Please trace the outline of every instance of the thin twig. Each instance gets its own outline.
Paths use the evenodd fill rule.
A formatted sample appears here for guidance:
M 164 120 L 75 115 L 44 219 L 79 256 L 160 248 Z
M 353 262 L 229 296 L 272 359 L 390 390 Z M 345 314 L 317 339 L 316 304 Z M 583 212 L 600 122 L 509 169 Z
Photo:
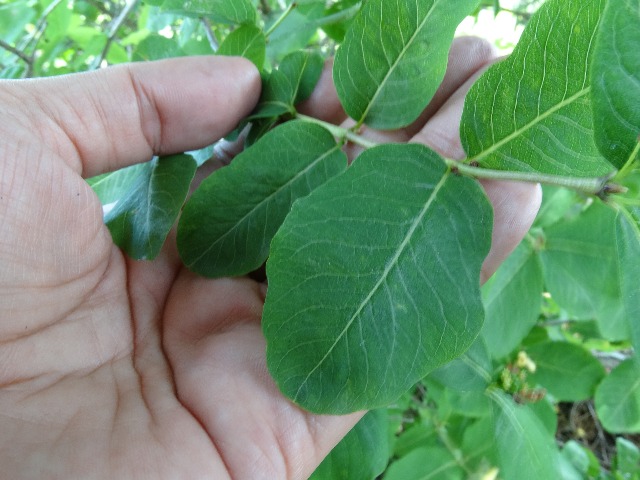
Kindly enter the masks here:
M 0 48 L 1 48 L 15 55 L 25 62 L 27 65 L 31 65 L 33 63 L 33 59 L 22 51 L 14 47 L 1 39 L 0 40 Z
M 133 11 L 139 0 L 127 0 L 127 2 L 116 19 L 113 22 L 111 26 L 107 41 L 100 55 L 92 62 L 91 69 L 99 68 L 102 62 L 106 57 L 113 42 L 114 41 L 118 31 L 126 20 L 129 14 Z
M 214 33 L 212 29 L 211 23 L 208 19 L 204 17 L 200 19 L 205 31 L 206 36 L 213 51 L 217 52 L 219 45 Z

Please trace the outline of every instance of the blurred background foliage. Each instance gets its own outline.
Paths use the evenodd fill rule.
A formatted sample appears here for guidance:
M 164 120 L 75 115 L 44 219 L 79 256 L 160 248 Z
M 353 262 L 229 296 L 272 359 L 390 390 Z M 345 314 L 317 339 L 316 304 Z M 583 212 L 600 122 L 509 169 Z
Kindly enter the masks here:
M 18 78 L 48 76 L 79 72 L 131 61 L 150 60 L 183 55 L 213 54 L 230 30 L 230 26 L 216 23 L 210 19 L 194 17 L 186 18 L 181 14 L 173 14 L 155 5 L 159 1 L 119 0 L 108 1 L 86 0 L 0 0 L 0 78 Z M 300 5 L 271 36 L 268 49 L 268 60 L 274 62 L 290 51 L 309 46 L 315 47 L 327 56 L 333 53 L 336 41 L 341 40 L 349 20 L 361 6 L 358 0 L 327 1 L 323 0 L 307 0 Z M 540 0 L 485 0 L 472 17 L 460 26 L 459 33 L 483 36 L 493 41 L 500 50 L 507 51 L 514 46 L 525 23 L 541 2 Z M 255 5 L 261 14 L 261 21 L 267 29 L 279 16 L 285 6 L 284 0 L 254 0 Z

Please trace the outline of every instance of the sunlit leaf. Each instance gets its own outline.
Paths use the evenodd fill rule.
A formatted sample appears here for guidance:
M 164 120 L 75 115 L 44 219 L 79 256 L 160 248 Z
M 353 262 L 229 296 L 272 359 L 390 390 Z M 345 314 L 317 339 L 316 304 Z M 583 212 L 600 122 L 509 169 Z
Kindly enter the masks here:
M 129 189 L 110 212 L 105 215 L 105 222 L 109 228 L 115 243 L 135 259 L 152 259 L 156 257 L 177 217 L 184 202 L 196 170 L 196 162 L 189 155 L 176 155 L 155 159 L 144 165 L 143 169 Z
M 471 345 L 481 326 L 483 314 L 479 289 L 480 267 L 489 247 L 492 215 L 487 199 L 475 181 L 452 174 L 438 156 L 421 145 L 384 145 L 364 152 L 346 172 L 298 202 L 274 239 L 267 268 L 269 287 L 262 326 L 267 340 L 267 357 L 270 370 L 283 393 L 311 411 L 338 413 L 386 405 L 397 398 L 431 370 L 460 355 Z
M 218 55 L 233 56 L 241 56 L 246 58 L 253 62 L 260 71 L 263 68 L 266 55 L 266 39 L 262 30 L 254 25 L 243 25 L 229 34 L 219 48 L 217 52 Z
M 595 395 L 595 404 L 598 417 L 605 428 L 612 433 L 640 433 L 640 366 L 637 359 L 628 359 L 617 366 L 600 384 Z
M 187 15 L 191 15 L 208 17 L 216 22 L 234 24 L 256 23 L 257 18 L 256 9 L 252 4 L 251 0 L 165 0 L 161 5 L 163 10 L 169 12 Z
M 460 0 L 453 2 L 442 0 L 413 0 L 400 2 L 381 0 L 368 0 L 354 21 L 335 59 L 333 74 L 338 96 L 348 115 L 358 121 L 379 129 L 391 129 L 406 126 L 415 120 L 429 102 L 443 78 L 448 62 L 448 54 L 453 35 L 458 25 L 478 4 L 478 0 Z
M 178 230 L 178 247 L 182 258 L 187 267 L 205 276 L 214 277 L 243 275 L 257 268 L 267 259 L 271 239 L 290 210 L 294 201 L 309 194 L 312 190 L 347 168 L 347 158 L 331 135 L 323 127 L 303 122 L 289 122 L 276 129 L 234 159 L 230 166 L 217 170 L 203 182 L 187 203 L 182 214 Z
M 608 1 L 603 15 L 595 49 L 592 74 L 594 119 L 596 140 L 602 154 L 617 167 L 622 168 L 636 148 L 640 131 L 640 56 L 636 55 L 640 47 L 640 0 Z
M 587 0 L 583 1 L 549 0 L 533 16 L 512 55 L 508 59 L 493 66 L 484 74 L 467 95 L 461 126 L 462 143 L 470 158 L 485 167 L 504 170 L 533 171 L 559 175 L 590 176 L 604 175 L 613 170 L 612 166 L 600 155 L 593 138 L 594 132 L 591 110 L 589 73 L 591 68 L 593 44 L 604 0 Z

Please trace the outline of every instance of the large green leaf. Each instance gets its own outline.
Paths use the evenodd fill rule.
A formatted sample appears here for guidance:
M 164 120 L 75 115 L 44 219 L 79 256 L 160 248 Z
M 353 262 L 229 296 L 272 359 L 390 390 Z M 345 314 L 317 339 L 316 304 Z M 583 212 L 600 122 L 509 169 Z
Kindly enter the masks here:
M 527 353 L 537 366 L 536 371 L 528 375 L 528 383 L 537 384 L 545 388 L 558 401 L 571 401 L 576 402 L 591 398 L 597 385 L 605 374 L 604 368 L 598 360 L 585 349 L 577 345 L 564 342 L 547 342 L 534 345 L 527 349 Z
M 507 356 L 525 338 L 538 319 L 542 304 L 543 280 L 541 267 L 536 252 L 528 241 L 523 241 L 519 246 L 508 258 L 482 289 L 483 299 L 486 313 L 482 333 L 492 357 L 497 359 Z
M 494 403 L 494 420 L 495 424 L 494 437 L 497 448 L 498 464 L 500 468 L 500 476 L 505 479 L 534 480 L 559 478 L 560 458 L 554 439 L 528 405 L 518 405 L 508 396 L 502 392 L 494 391 L 490 395 Z
M 336 55 L 333 74 L 339 98 L 346 111 L 353 119 L 379 129 L 393 129 L 408 125 L 416 119 L 431 99 L 443 78 L 448 62 L 448 53 L 456 26 L 479 4 L 478 0 L 460 0 L 453 2 L 442 0 L 412 0 L 408 1 L 368 0 L 354 21 Z
M 637 359 L 628 359 L 620 364 L 600 383 L 595 395 L 595 404 L 598 417 L 607 431 L 614 433 L 640 433 L 640 366 Z
M 255 8 L 252 4 L 251 0 L 191 0 L 187 1 L 179 0 L 166 0 L 160 4 L 163 10 L 169 12 L 200 17 L 201 16 L 207 17 L 219 23 L 236 24 L 255 23 L 257 19 L 257 13 Z
M 629 337 L 628 321 L 624 313 L 619 273 L 621 268 L 614 241 L 616 214 L 614 210 L 596 200 L 583 214 L 571 219 L 554 225 L 545 231 L 546 241 L 544 248 L 540 253 L 547 289 L 558 304 L 576 319 L 587 320 L 597 320 L 600 331 L 608 340 L 623 340 Z
M 274 130 L 234 159 L 230 166 L 217 170 L 203 182 L 187 203 L 181 217 L 178 230 L 178 248 L 186 266 L 202 275 L 213 277 L 243 275 L 259 267 L 267 259 L 271 239 L 288 213 L 294 200 L 306 195 L 332 177 L 345 170 L 347 165 L 347 158 L 330 134 L 320 126 L 298 121 L 287 123 Z
M 592 72 L 594 121 L 597 143 L 602 154 L 617 167 L 622 168 L 636 148 L 640 131 L 640 56 L 636 54 L 640 48 L 640 0 L 619 0 L 608 2 L 603 15 L 595 49 Z
M 114 242 L 135 259 L 152 259 L 156 257 L 179 214 L 196 171 L 196 163 L 190 155 L 175 155 L 152 160 L 145 164 L 143 169 L 130 186 L 128 191 L 105 216 L 105 222 L 111 232 Z
M 87 179 L 87 182 L 97 195 L 103 205 L 113 204 L 119 200 L 129 192 L 132 184 L 142 175 L 144 175 L 148 168 L 144 164 L 136 164 L 116 171 L 103 174 Z
M 384 471 L 389 459 L 389 437 L 388 433 L 389 419 L 386 409 L 378 409 L 367 413 L 331 452 L 323 461 L 312 475 L 309 480 L 373 480 Z
M 267 269 L 269 284 L 262 325 L 267 341 L 267 357 L 269 369 L 284 394 L 311 411 L 338 413 L 388 405 L 431 370 L 460 355 L 471 345 L 481 326 L 483 314 L 479 289 L 480 266 L 488 251 L 492 221 L 492 212 L 485 195 L 475 181 L 452 174 L 437 155 L 422 145 L 388 145 L 366 150 L 347 171 L 297 203 L 273 241 Z
M 515 50 L 508 59 L 493 66 L 484 74 L 467 95 L 461 126 L 461 136 L 464 148 L 471 159 L 488 168 L 506 170 L 529 171 L 576 176 L 603 176 L 614 169 L 600 154 L 593 138 L 594 132 L 591 111 L 589 76 L 593 45 L 604 0 L 548 0 L 530 21 Z
M 246 58 L 253 62 L 259 70 L 263 70 L 266 56 L 266 39 L 262 30 L 254 25 L 248 24 L 243 25 L 232 32 L 227 36 L 218 49 L 217 54 L 225 56 L 241 56 Z

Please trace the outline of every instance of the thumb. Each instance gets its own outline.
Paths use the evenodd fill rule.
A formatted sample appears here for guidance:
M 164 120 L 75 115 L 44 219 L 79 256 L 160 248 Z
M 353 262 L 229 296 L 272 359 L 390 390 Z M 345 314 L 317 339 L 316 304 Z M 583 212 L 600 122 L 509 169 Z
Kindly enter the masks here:
M 202 147 L 214 142 L 234 128 L 240 120 L 252 110 L 260 95 L 260 76 L 251 63 L 241 58 L 221 57 L 185 57 L 154 62 L 123 65 L 89 73 L 28 81 L 16 81 L 0 83 L 29 115 L 32 130 L 56 150 L 57 154 L 79 173 L 88 177 L 148 160 L 155 154 L 168 154 Z

